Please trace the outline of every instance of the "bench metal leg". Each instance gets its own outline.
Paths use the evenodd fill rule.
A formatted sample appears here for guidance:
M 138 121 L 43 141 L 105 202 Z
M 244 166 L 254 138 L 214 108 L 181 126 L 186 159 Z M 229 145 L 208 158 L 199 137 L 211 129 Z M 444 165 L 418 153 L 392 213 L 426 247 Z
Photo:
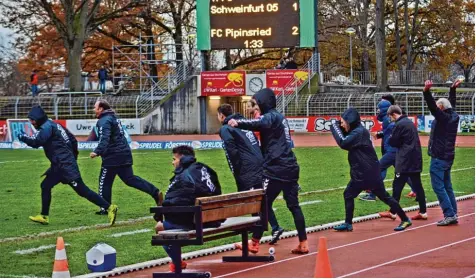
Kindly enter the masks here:
M 271 255 L 267 256 L 251 256 L 249 255 L 248 244 L 248 232 L 244 231 L 246 232 L 242 232 L 242 256 L 226 256 L 222 258 L 223 262 L 269 262 L 274 261 L 274 256 Z

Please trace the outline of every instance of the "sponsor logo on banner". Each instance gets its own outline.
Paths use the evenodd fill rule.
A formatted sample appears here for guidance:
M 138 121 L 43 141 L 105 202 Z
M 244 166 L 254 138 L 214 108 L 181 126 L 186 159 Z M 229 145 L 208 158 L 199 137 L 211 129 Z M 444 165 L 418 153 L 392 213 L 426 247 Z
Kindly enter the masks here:
M 330 126 L 336 121 L 340 119 L 340 117 L 315 117 L 314 121 L 313 122 L 314 124 L 311 130 L 313 132 L 330 132 Z
M 8 140 L 11 141 L 18 141 L 18 136 L 22 134 L 26 134 L 28 136 L 32 136 L 35 134 L 36 130 L 31 124 L 28 119 L 9 119 L 8 118 L 7 123 L 9 134 Z
M 86 136 L 90 134 L 93 129 L 96 129 L 96 125 L 97 119 L 93 119 L 89 120 L 66 120 L 66 127 L 70 130 L 72 134 L 77 136 L 82 135 Z M 120 119 L 124 130 L 130 135 L 137 135 L 141 134 L 140 125 L 140 119 Z
M 12 149 L 12 143 L 10 142 L 0 142 L 0 149 Z
M 217 72 L 201 72 L 201 96 L 241 96 L 245 95 L 246 91 L 246 75 L 245 71 L 221 71 Z
M 308 79 L 309 75 L 308 71 L 294 70 L 289 70 L 283 69 L 285 70 L 266 70 L 266 81 L 267 87 L 273 90 L 276 94 L 280 94 L 284 91 L 285 94 L 294 94 L 296 86 L 300 86 L 302 83 Z
M 308 126 L 309 118 L 305 117 L 306 118 L 287 118 L 289 126 L 291 131 L 296 132 L 307 132 L 308 130 Z
M 471 132 L 475 132 L 475 116 L 473 115 L 460 115 L 460 119 L 458 132 L 462 132 L 464 133 Z

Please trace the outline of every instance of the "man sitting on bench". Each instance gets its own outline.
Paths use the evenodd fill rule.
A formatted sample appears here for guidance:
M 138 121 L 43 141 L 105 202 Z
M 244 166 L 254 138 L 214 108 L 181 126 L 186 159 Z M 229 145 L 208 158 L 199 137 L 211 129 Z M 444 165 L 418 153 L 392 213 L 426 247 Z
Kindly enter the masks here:
M 194 206 L 196 198 L 203 197 L 221 195 L 221 187 L 216 172 L 205 164 L 196 162 L 195 153 L 192 147 L 188 146 L 178 146 L 172 149 L 173 157 L 172 163 L 175 168 L 174 175 L 170 180 L 170 184 L 166 193 L 162 206 Z M 157 233 L 161 231 L 177 229 L 188 230 L 194 229 L 194 213 L 167 213 L 163 215 L 165 219 L 163 222 L 158 222 L 155 228 Z M 175 265 L 172 263 L 181 261 L 181 268 L 185 270 L 187 263 L 178 258 L 181 255 L 174 252 L 178 251 L 170 245 L 163 245 L 164 249 L 173 261 L 169 266 L 171 272 L 175 272 Z M 206 227 L 216 227 L 220 226 L 221 222 L 210 222 L 203 225 Z

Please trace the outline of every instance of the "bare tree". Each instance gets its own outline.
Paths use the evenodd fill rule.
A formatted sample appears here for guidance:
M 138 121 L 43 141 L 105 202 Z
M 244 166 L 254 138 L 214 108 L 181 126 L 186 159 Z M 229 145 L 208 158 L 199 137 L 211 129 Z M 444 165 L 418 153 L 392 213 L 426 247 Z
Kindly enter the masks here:
M 0 3 L 3 16 L 0 20 L 0 24 L 22 33 L 27 36 L 33 36 L 41 28 L 48 26 L 54 26 L 62 40 L 67 54 L 67 67 L 69 74 L 70 84 L 70 90 L 75 91 L 81 91 L 81 60 L 85 41 L 94 33 L 99 26 L 110 20 L 126 16 L 132 8 L 139 6 L 140 2 L 135 0 L 129 1 L 118 1 L 88 0 L 75 1 L 67 0 L 62 1 L 38 0 L 5 0 Z
M 388 86 L 388 82 L 387 79 L 388 77 L 386 63 L 385 26 L 384 17 L 385 19 L 385 0 L 376 0 L 376 21 L 375 19 L 376 26 L 376 34 L 375 38 L 376 50 L 376 59 L 377 81 L 377 89 L 381 91 L 385 90 Z

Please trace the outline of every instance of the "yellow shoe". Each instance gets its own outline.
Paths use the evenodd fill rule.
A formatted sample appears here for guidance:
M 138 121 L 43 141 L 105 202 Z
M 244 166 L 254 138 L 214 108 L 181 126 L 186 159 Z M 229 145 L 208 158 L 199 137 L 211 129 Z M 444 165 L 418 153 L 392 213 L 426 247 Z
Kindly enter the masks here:
M 34 222 L 41 223 L 39 224 L 47 225 L 49 224 L 49 220 L 48 216 L 44 215 L 40 215 L 42 214 L 35 216 L 29 216 L 29 219 Z
M 110 225 L 113 226 L 116 220 L 118 208 L 118 206 L 116 205 L 111 204 L 109 208 L 107 209 L 109 222 Z

